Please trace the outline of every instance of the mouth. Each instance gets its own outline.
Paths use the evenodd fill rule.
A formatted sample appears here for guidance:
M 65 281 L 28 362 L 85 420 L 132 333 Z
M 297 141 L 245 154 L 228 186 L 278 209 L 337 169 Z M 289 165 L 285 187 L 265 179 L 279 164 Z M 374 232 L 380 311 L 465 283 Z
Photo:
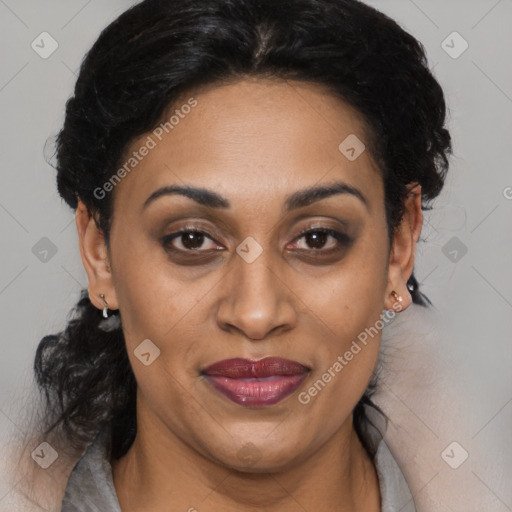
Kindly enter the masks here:
M 237 358 L 219 361 L 202 370 L 201 373 L 214 389 L 232 401 L 242 406 L 259 407 L 272 405 L 279 402 L 294 392 L 301 384 L 310 372 L 310 368 L 291 360 L 273 357 L 268 357 L 257 361 L 252 361 L 247 359 Z

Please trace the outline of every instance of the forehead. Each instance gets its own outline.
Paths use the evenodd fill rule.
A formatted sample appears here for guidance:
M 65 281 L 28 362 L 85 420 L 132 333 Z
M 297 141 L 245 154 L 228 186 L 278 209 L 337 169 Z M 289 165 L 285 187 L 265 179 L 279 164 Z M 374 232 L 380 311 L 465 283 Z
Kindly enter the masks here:
M 354 154 L 344 152 L 348 146 L 354 146 L 358 153 L 366 141 L 365 124 L 360 114 L 321 86 L 302 82 L 251 78 L 224 85 L 210 85 L 181 96 L 164 115 L 160 125 L 132 142 L 121 164 L 129 171 L 114 190 L 116 208 L 140 208 L 148 196 L 158 188 L 174 184 L 191 184 L 215 190 L 225 197 L 234 197 L 233 204 L 246 205 L 250 199 L 278 199 L 300 188 L 334 180 L 342 180 L 355 187 L 366 191 L 365 195 L 376 200 L 382 192 L 380 174 L 369 152 L 365 150 L 355 159 L 346 157 Z

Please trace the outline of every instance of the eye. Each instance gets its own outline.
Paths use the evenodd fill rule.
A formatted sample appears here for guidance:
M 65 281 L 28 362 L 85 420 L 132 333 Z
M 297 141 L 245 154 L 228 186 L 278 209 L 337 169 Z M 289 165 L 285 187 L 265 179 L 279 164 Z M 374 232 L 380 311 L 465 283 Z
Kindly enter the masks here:
M 352 239 L 344 233 L 333 229 L 325 228 L 317 228 L 303 231 L 295 240 L 293 249 L 310 253 L 330 254 L 341 251 L 351 245 Z M 223 249 L 208 233 L 194 228 L 184 229 L 166 236 L 162 240 L 162 244 L 167 251 L 178 253 L 205 253 Z
M 184 229 L 162 238 L 162 242 L 165 249 L 173 251 L 190 252 L 194 251 L 199 252 L 206 252 L 212 250 L 218 250 L 219 247 L 208 234 L 202 231 L 194 229 Z
M 328 254 L 342 250 L 347 247 L 352 243 L 352 239 L 344 233 L 336 230 L 325 228 L 316 228 L 303 231 L 296 240 L 299 241 L 304 239 L 304 243 L 295 242 L 295 249 L 299 249 L 300 251 L 317 252 L 324 254 Z

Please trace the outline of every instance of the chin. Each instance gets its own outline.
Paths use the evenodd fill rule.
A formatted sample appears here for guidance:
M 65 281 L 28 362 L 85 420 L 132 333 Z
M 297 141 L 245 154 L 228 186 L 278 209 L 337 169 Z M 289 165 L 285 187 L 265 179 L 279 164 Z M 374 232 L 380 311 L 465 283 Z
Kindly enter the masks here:
M 295 443 L 285 446 L 273 446 L 274 443 L 264 440 L 257 445 L 250 441 L 243 444 L 234 452 L 219 454 L 212 454 L 214 460 L 223 465 L 235 471 L 243 473 L 276 473 L 292 469 L 297 463 L 297 459 L 300 453 Z

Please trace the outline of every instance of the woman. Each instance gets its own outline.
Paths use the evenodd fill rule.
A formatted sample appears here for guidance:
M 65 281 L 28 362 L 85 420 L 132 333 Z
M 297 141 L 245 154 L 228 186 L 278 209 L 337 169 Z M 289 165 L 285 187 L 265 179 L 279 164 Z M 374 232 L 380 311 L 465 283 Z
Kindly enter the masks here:
M 383 326 L 413 303 L 429 306 L 413 275 L 415 248 L 422 228 L 422 210 L 442 190 L 450 149 L 442 90 L 429 71 L 422 45 L 386 16 L 355 0 L 295 0 L 291 2 L 240 0 L 145 0 L 124 13 L 104 30 L 84 60 L 57 144 L 57 182 L 60 195 L 75 210 L 80 252 L 89 282 L 65 331 L 42 339 L 34 361 L 37 379 L 48 400 L 48 431 L 63 444 L 86 450 L 69 478 L 61 510 L 142 511 L 146 510 L 275 511 L 315 510 L 414 511 L 414 499 L 382 436 L 368 419 Z

